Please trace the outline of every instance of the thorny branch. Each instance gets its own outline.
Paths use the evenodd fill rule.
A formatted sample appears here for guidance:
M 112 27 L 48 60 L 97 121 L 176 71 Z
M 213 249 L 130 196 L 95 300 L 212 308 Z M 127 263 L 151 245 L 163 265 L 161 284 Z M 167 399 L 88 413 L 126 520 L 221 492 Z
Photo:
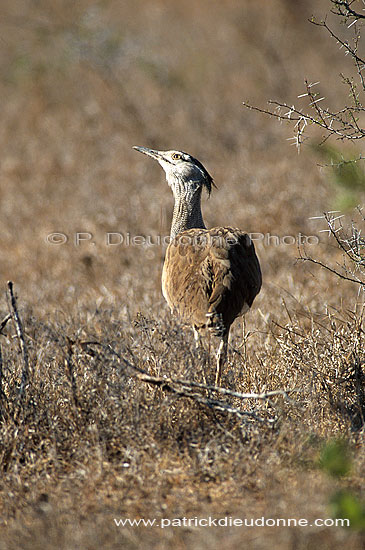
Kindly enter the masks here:
M 324 230 L 335 240 L 338 247 L 343 253 L 344 257 L 344 264 L 341 266 L 342 272 L 326 264 L 307 255 L 303 249 L 299 248 L 299 261 L 306 261 L 320 266 L 344 280 L 357 284 L 361 288 L 365 291 L 365 239 L 356 225 L 352 222 L 350 234 L 345 230 L 342 221 L 343 216 L 335 216 L 331 213 L 326 212 L 320 217 L 311 219 L 323 219 L 327 222 L 328 229 Z M 363 221 L 365 221 L 365 217 L 361 208 L 358 208 L 358 212 Z M 346 258 L 349 262 L 349 265 L 346 264 Z
M 298 95 L 298 99 L 306 98 L 306 107 L 300 107 L 283 102 L 272 100 L 268 101 L 270 108 L 262 108 L 254 106 L 247 102 L 243 102 L 244 106 L 276 118 L 281 121 L 288 121 L 294 124 L 294 135 L 293 140 L 298 149 L 306 138 L 305 134 L 310 124 L 320 128 L 324 133 L 322 137 L 322 143 L 332 136 L 337 139 L 355 141 L 365 137 L 365 130 L 362 126 L 360 118 L 364 115 L 365 109 L 360 99 L 359 92 L 354 78 L 341 75 L 342 81 L 349 89 L 350 104 L 337 111 L 326 106 L 325 97 L 314 89 L 320 82 L 310 83 L 305 79 L 305 93 Z M 365 78 L 363 74 L 365 69 L 365 61 L 359 52 L 360 30 L 360 21 L 365 20 L 365 16 L 352 8 L 354 1 L 330 0 L 334 7 L 331 11 L 342 18 L 351 21 L 347 28 L 351 27 L 354 33 L 351 39 L 347 40 L 340 37 L 326 21 L 328 20 L 318 21 L 313 18 L 309 21 L 314 25 L 324 28 L 336 42 L 354 62 L 360 86 L 360 91 L 365 92 Z
M 361 19 L 365 19 L 365 15 L 358 12 L 352 9 L 351 7 L 355 2 L 355 0 L 347 1 L 349 0 L 331 0 L 331 1 L 335 7 L 331 10 L 333 14 L 339 15 L 345 17 L 352 17 L 356 20 Z
M 360 62 L 358 63 L 364 64 L 365 62 L 357 53 L 358 39 L 359 39 L 358 35 L 355 35 L 354 40 L 354 47 L 351 46 L 349 42 L 341 39 L 329 26 L 326 21 L 317 21 L 312 18 L 311 23 L 317 26 L 322 27 L 328 32 L 333 39 L 335 39 L 338 44 L 345 49 L 346 53 L 349 53 L 354 60 Z
M 325 131 L 322 141 L 323 144 L 330 136 L 335 136 L 342 141 L 346 139 L 354 141 L 365 137 L 365 129 L 359 127 L 357 114 L 365 110 L 360 104 L 353 106 L 347 106 L 338 111 L 331 111 L 327 108 L 323 108 L 319 103 L 325 99 L 312 89 L 320 82 L 310 83 L 305 79 L 306 92 L 297 97 L 308 96 L 308 107 L 312 110 L 307 113 L 293 105 L 291 106 L 287 103 L 269 99 L 268 103 L 274 107 L 273 109 L 260 108 L 243 101 L 243 105 L 248 108 L 274 117 L 281 121 L 295 122 L 295 137 L 292 138 L 299 149 L 305 138 L 304 132 L 309 124 L 315 125 Z

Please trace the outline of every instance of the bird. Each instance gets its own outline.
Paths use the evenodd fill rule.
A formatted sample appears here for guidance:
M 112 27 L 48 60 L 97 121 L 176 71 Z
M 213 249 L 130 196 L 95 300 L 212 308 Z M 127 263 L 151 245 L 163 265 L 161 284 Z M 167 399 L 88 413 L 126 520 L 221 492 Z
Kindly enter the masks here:
M 174 196 L 174 204 L 169 243 L 167 248 L 162 271 L 162 293 L 173 314 L 177 314 L 184 323 L 192 325 L 196 343 L 198 348 L 202 331 L 207 329 L 215 336 L 219 337 L 220 341 L 216 356 L 215 386 L 220 386 L 223 367 L 226 360 L 229 332 L 232 324 L 235 319 L 244 315 L 250 308 L 262 285 L 262 278 L 260 266 L 252 240 L 248 234 L 234 227 L 216 227 L 207 229 L 203 220 L 201 208 L 201 199 L 203 188 L 210 194 L 215 185 L 212 177 L 200 161 L 189 154 L 178 150 L 156 150 L 135 145 L 133 149 L 157 160 L 165 172 L 167 182 Z

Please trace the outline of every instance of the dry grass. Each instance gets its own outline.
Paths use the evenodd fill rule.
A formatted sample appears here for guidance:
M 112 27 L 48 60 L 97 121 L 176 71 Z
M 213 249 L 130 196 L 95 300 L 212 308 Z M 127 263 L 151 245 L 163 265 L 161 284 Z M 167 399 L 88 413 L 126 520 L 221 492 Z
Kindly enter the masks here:
M 361 533 L 336 527 L 316 528 L 116 528 L 112 518 L 236 517 L 330 518 L 329 502 L 334 490 L 345 487 L 363 499 L 364 341 L 361 299 L 355 287 L 307 264 L 296 263 L 297 245 L 257 243 L 264 276 L 264 287 L 245 323 L 249 334 L 243 347 L 239 322 L 234 328 L 222 385 L 236 393 L 297 389 L 293 393 L 257 400 L 184 387 L 188 397 L 171 391 L 182 386 L 150 384 L 138 376 L 139 368 L 153 377 L 212 382 L 211 353 L 198 357 L 190 330 L 170 316 L 159 289 L 163 249 L 159 246 L 105 246 L 106 232 L 155 236 L 168 233 L 172 199 L 159 168 L 133 152 L 131 145 L 183 149 L 197 156 L 214 176 L 219 188 L 202 206 L 208 226 L 228 223 L 256 233 L 278 235 L 318 234 L 321 243 L 309 247 L 310 254 L 327 262 L 340 261 L 341 254 L 321 232 L 321 222 L 308 219 L 332 208 L 334 196 L 325 171 L 317 168 L 315 152 L 304 147 L 301 156 L 286 142 L 290 129 L 243 109 L 242 100 L 262 103 L 272 96 L 289 102 L 299 94 L 304 77 L 321 81 L 328 100 L 340 103 L 343 91 L 337 79 L 344 60 L 334 54 L 330 40 L 305 20 L 314 12 L 324 14 L 328 2 L 295 2 L 275 0 L 257 5 L 230 0 L 223 2 L 89 2 L 3 2 L 1 9 L 1 105 L 0 152 L 1 171 L 0 264 L 3 288 L 1 319 L 9 313 L 7 279 L 14 281 L 29 359 L 30 379 L 22 398 L 18 397 L 25 362 L 13 320 L 8 322 L 1 337 L 2 361 L 1 432 L 1 549 L 188 548 L 243 548 L 295 548 L 361 548 Z M 338 436 L 346 438 L 352 458 L 352 470 L 345 478 L 333 479 L 317 465 L 324 442 Z M 218 400 L 241 411 L 243 418 L 207 405 L 206 400 Z M 47 234 L 58 231 L 69 236 L 64 245 L 46 243 Z M 75 232 L 90 232 L 92 240 L 75 245 Z

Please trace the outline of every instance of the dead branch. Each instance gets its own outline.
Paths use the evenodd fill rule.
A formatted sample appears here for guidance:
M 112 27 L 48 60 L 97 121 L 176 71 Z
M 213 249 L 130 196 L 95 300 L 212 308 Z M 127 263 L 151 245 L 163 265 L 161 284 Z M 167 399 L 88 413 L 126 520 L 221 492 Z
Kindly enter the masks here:
M 318 265 L 323 268 L 334 274 L 340 278 L 347 281 L 354 283 L 361 285 L 360 286 L 365 288 L 365 282 L 360 280 L 355 279 L 344 275 L 327 265 L 320 261 L 315 259 L 308 256 L 302 256 L 302 255 L 296 260 L 305 262 L 306 261 Z
M 267 400 L 272 397 L 280 395 L 290 402 L 289 393 L 298 392 L 299 390 L 295 388 L 258 393 L 242 393 L 219 387 L 196 382 L 165 377 L 152 376 L 146 371 L 132 364 L 109 345 L 103 344 L 97 341 L 84 341 L 78 343 L 84 352 L 88 353 L 88 347 L 94 345 L 102 348 L 118 358 L 121 363 L 131 372 L 134 377 L 141 381 L 174 394 L 179 397 L 186 397 L 193 400 L 198 403 L 218 411 L 230 413 L 242 420 L 249 418 L 262 422 L 274 423 L 275 418 L 266 419 L 262 418 L 255 413 L 242 410 L 232 406 L 230 403 L 208 397 L 195 390 L 201 390 L 205 393 L 215 392 L 219 394 L 234 397 L 242 400 L 246 399 Z
M 23 367 L 20 387 L 19 388 L 19 398 L 22 399 L 24 395 L 25 389 L 29 381 L 30 372 L 29 369 L 29 365 L 28 352 L 25 340 L 22 322 L 18 311 L 17 306 L 16 300 L 13 289 L 13 282 L 8 280 L 8 285 L 10 300 L 11 316 L 14 322 L 15 327 L 23 359 Z

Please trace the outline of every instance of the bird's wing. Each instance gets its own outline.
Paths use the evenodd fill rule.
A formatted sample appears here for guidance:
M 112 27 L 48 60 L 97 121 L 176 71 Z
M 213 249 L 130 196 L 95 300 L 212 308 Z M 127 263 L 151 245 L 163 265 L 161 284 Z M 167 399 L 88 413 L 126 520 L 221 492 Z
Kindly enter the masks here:
M 201 229 L 193 229 L 182 232 L 168 247 L 164 264 L 162 281 L 163 293 L 172 310 L 178 314 L 186 322 L 200 326 L 217 322 L 218 317 L 227 328 L 236 317 L 244 313 L 251 305 L 261 286 L 261 273 L 259 264 L 252 242 L 248 235 L 237 229 L 227 228 Z

